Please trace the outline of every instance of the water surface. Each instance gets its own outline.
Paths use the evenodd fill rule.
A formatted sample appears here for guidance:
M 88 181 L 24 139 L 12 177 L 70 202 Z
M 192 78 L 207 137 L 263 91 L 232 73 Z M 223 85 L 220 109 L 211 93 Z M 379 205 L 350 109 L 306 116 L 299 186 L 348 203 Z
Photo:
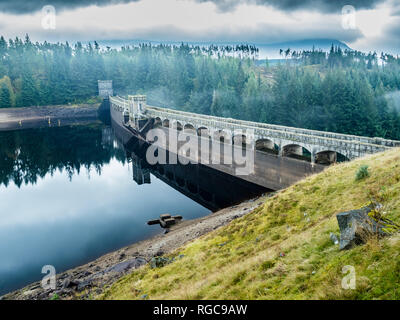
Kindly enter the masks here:
M 58 273 L 93 260 L 104 254 L 162 232 L 160 226 L 148 226 L 146 222 L 165 213 L 183 216 L 185 220 L 205 216 L 211 212 L 260 194 L 264 189 L 239 179 L 200 165 L 160 165 L 150 166 L 145 159 L 146 146 L 134 141 L 122 146 L 111 128 L 99 123 L 90 125 L 0 132 L 0 295 L 43 278 L 41 272 L 43 265 L 53 265 Z
M 0 295 L 42 278 L 41 270 L 43 265 L 53 265 L 60 272 L 92 260 L 108 252 L 149 237 L 162 231 L 159 226 L 146 226 L 147 220 L 157 217 L 161 214 L 169 212 L 182 215 L 187 219 L 191 219 L 206 215 L 210 211 L 152 175 L 150 184 L 139 185 L 132 179 L 132 167 L 128 162 L 123 149 L 119 147 L 114 138 L 109 135 L 110 131 L 100 125 L 89 127 L 68 127 L 49 129 L 41 129 L 0 133 Z

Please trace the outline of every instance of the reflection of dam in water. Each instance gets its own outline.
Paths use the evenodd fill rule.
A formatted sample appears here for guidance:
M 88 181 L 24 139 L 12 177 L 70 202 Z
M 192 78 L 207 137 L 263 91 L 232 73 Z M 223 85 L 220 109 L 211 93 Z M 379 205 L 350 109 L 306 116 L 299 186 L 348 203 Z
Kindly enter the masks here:
M 124 147 L 128 160 L 132 165 L 133 180 L 139 185 L 151 183 L 151 175 L 161 180 L 181 193 L 195 201 L 210 210 L 215 211 L 241 202 L 260 195 L 271 190 L 251 183 L 244 180 L 200 164 L 162 164 L 150 165 L 146 160 L 147 143 L 134 137 L 124 144 L 116 132 L 117 141 L 112 142 L 112 133 L 110 128 L 103 132 L 103 142 L 108 143 L 115 143 L 120 147 Z

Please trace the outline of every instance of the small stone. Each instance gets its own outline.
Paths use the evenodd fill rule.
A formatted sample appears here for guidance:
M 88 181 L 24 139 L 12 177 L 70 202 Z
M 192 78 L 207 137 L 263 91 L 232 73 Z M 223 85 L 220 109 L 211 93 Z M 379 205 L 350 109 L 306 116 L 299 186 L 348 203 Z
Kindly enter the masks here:
M 73 287 L 77 287 L 79 285 L 79 281 L 73 280 L 72 280 L 69 278 L 68 278 L 64 280 L 62 287 L 64 289 Z
M 78 291 L 82 291 L 88 287 L 92 286 L 91 285 L 91 280 L 85 280 L 87 281 L 83 281 L 78 284 L 77 289 Z

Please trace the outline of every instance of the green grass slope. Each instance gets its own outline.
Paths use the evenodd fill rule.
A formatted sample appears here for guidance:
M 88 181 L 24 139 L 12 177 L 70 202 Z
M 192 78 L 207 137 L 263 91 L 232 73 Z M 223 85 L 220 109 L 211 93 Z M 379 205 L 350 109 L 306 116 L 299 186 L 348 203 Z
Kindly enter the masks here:
M 394 149 L 385 153 L 377 154 L 351 162 L 332 166 L 320 174 L 309 177 L 267 199 L 264 205 L 248 215 L 233 221 L 228 225 L 188 244 L 169 256 L 185 255 L 172 263 L 160 268 L 144 267 L 121 279 L 98 298 L 105 299 L 140 299 L 145 295 L 151 299 L 400 299 L 400 235 L 395 235 L 382 239 L 371 239 L 366 244 L 347 251 L 339 251 L 338 245 L 334 245 L 330 239 L 330 232 L 340 235 L 336 217 L 337 213 L 361 207 L 373 199 L 384 205 L 385 217 L 400 223 L 400 149 Z M 342 268 L 347 265 L 354 266 L 356 274 L 356 289 L 342 289 Z M 360 181 L 355 180 L 356 171 L 363 165 L 369 165 L 370 176 Z

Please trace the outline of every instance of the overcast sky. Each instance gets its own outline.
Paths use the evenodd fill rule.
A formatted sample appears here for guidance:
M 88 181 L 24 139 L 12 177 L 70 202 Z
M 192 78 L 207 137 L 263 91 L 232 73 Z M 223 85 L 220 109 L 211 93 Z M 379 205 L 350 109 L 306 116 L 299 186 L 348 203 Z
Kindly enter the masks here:
M 243 0 L 84 0 L 64 1 L 54 0 L 42 1 L 12 0 L 8 1 L 0 0 L 0 34 L 8 38 L 29 34 L 33 40 L 56 41 L 130 39 L 161 41 L 194 41 L 268 43 L 315 38 L 330 38 L 344 41 L 352 48 L 365 51 L 373 50 L 400 53 L 400 0 Z M 42 10 L 43 5 L 53 5 L 56 10 L 56 29 L 43 29 L 42 24 L 43 15 Z M 342 9 L 344 5 L 353 5 L 355 9 L 355 28 L 342 28 Z

